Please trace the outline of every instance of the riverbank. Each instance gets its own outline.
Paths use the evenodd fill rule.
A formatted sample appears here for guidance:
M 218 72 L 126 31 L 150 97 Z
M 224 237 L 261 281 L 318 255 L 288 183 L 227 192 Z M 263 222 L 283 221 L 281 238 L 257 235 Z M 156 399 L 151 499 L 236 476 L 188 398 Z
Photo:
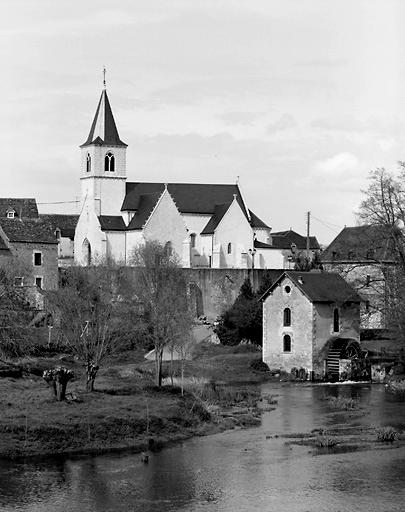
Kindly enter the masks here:
M 256 425 L 260 423 L 261 410 L 271 408 L 271 397 L 264 403 L 260 399 L 257 384 L 269 378 L 267 373 L 254 370 L 255 364 L 260 358 L 260 353 L 248 347 L 226 347 L 201 344 L 192 361 L 187 362 L 185 370 L 186 390 L 183 397 L 179 386 L 167 385 L 160 389 L 153 385 L 153 363 L 145 362 L 142 352 L 133 351 L 124 353 L 112 358 L 100 371 L 96 381 L 96 392 L 89 393 L 84 392 L 83 370 L 79 364 L 67 355 L 58 355 L 48 358 L 32 358 L 12 362 L 24 371 L 22 377 L 8 377 L 0 379 L 0 406 L 2 413 L 0 420 L 0 458 L 13 458 L 62 454 L 91 453 L 124 450 L 139 451 L 156 450 L 169 443 L 198 435 L 204 435 L 232 428 Z M 77 377 L 68 387 L 68 401 L 56 402 L 52 392 L 41 376 L 42 370 L 62 364 L 73 370 Z M 179 374 L 178 363 L 174 363 L 173 374 Z M 166 363 L 165 372 L 169 372 L 170 363 Z

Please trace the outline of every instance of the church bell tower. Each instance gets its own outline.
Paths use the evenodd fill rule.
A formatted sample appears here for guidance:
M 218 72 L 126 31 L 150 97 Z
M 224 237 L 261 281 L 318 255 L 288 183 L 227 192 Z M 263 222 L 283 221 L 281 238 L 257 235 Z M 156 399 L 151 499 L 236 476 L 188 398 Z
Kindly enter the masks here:
M 104 86 L 90 130 L 87 140 L 81 146 L 81 200 L 82 206 L 86 203 L 93 202 L 96 215 L 121 215 L 121 208 L 125 195 L 126 171 L 126 151 L 127 145 L 120 139 L 107 94 L 105 82 L 105 69 L 104 71 Z

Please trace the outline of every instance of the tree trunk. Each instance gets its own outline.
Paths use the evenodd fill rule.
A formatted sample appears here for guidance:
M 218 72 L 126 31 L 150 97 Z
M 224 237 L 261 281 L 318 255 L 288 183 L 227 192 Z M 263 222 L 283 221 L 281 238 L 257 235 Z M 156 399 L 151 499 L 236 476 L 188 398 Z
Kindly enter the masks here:
M 162 386 L 162 365 L 163 353 L 163 349 L 155 349 L 155 353 L 156 371 L 155 377 L 157 386 L 160 387 Z
M 98 366 L 92 363 L 87 363 L 86 366 L 86 391 L 90 392 L 94 392 L 94 387 L 95 379 L 97 375 L 99 368 Z
M 57 378 L 55 383 L 56 391 L 56 400 L 61 401 L 65 400 L 66 396 L 67 381 L 64 379 L 59 379 Z

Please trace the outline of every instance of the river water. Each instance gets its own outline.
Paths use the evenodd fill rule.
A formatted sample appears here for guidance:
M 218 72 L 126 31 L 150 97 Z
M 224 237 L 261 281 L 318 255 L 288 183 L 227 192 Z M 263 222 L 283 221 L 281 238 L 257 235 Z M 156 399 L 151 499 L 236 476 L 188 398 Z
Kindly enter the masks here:
M 152 512 L 166 511 L 205 512 L 268 511 L 297 512 L 338 512 L 351 511 L 384 512 L 405 510 L 405 447 L 341 453 L 336 452 L 319 454 L 307 446 L 287 444 L 285 438 L 275 437 L 276 434 L 308 432 L 315 428 L 363 425 L 405 427 L 405 403 L 394 401 L 382 386 L 358 385 L 322 386 L 263 385 L 264 393 L 277 394 L 278 404 L 275 411 L 264 413 L 261 427 L 232 431 L 211 436 L 193 439 L 170 447 L 151 455 L 149 464 L 143 465 L 139 455 L 114 455 L 24 463 L 0 462 L 0 510 L 5 512 L 18 511 L 47 512 L 133 511 Z M 360 399 L 363 415 L 331 412 L 326 399 L 331 396 L 341 395 Z

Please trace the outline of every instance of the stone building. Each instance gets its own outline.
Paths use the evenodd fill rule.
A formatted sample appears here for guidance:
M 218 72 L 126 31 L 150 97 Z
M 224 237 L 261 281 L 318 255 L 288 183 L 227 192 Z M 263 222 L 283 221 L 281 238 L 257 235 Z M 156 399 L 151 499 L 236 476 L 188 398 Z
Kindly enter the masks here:
M 359 353 L 360 319 L 360 298 L 353 288 L 341 277 L 336 273 L 286 271 L 278 278 L 262 297 L 263 305 L 263 360 L 270 368 L 287 372 L 297 371 L 311 379 L 322 379 L 326 375 L 338 377 L 344 362 Z
M 248 208 L 237 184 L 208 184 L 132 182 L 127 182 L 126 157 L 127 145 L 120 138 L 105 88 L 102 93 L 88 137 L 81 147 L 81 212 L 76 227 L 74 241 L 74 258 L 77 263 L 86 265 L 93 261 L 109 259 L 128 264 L 135 246 L 147 239 L 154 239 L 168 245 L 178 255 L 183 267 L 230 268 L 253 268 L 256 249 L 254 241 L 268 243 L 271 229 Z M 260 264 L 267 265 L 266 261 L 260 259 Z
M 394 251 L 385 227 L 380 225 L 363 225 L 352 227 L 345 227 L 322 253 L 322 262 L 325 270 L 338 273 L 350 284 L 354 287 L 362 299 L 361 314 L 361 328 L 386 328 L 385 311 L 387 293 L 386 284 L 386 278 L 390 270 L 395 268 L 396 260 Z
M 29 198 L 0 198 L 0 263 L 12 265 L 15 272 L 15 284 L 25 288 L 28 299 L 41 309 L 41 290 L 55 290 L 58 285 L 58 241 L 51 225 L 45 220 L 39 217 L 35 199 Z M 19 276 L 17 269 L 21 270 Z

